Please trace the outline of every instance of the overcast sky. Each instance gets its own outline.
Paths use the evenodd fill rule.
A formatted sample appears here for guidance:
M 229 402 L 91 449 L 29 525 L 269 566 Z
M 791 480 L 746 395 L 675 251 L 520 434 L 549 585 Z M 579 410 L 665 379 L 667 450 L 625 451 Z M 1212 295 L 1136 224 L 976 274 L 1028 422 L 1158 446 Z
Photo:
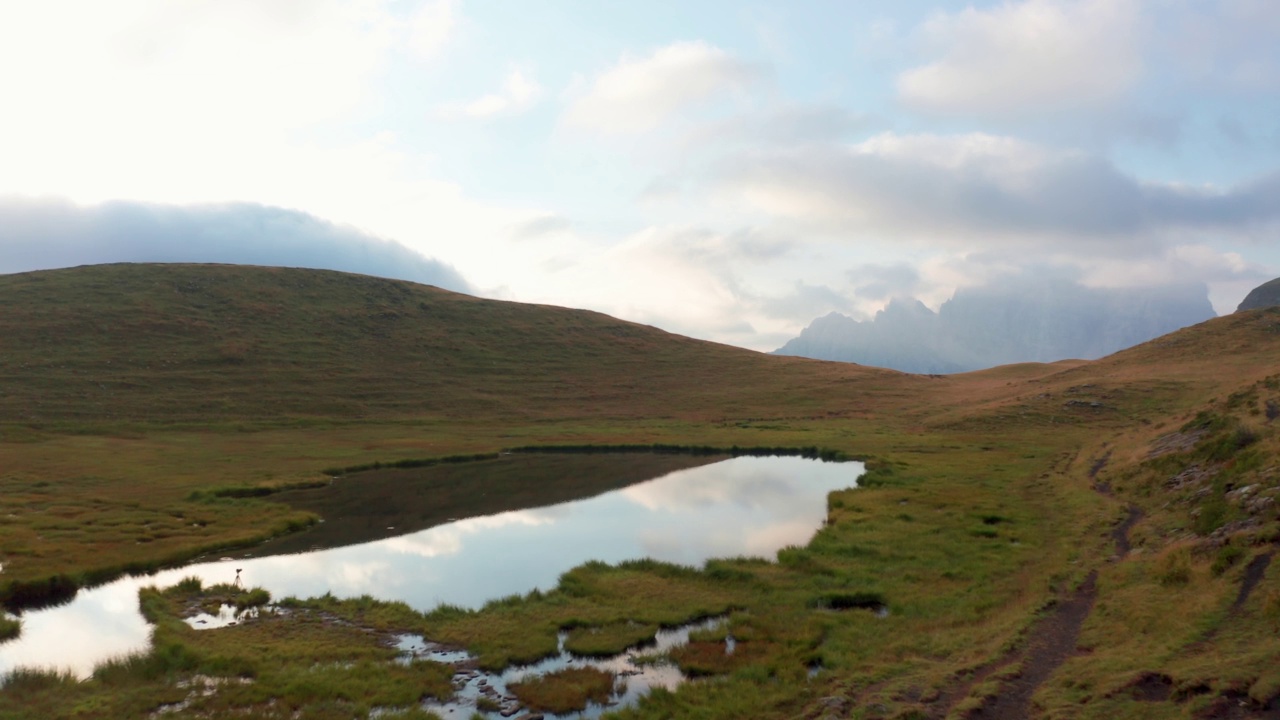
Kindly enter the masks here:
M 935 308 L 955 291 L 1034 266 L 1102 287 L 1203 281 L 1218 312 L 1230 312 L 1251 287 L 1280 274 L 1280 15 L 1273 0 L 1028 0 L 1024 2 L 835 1 L 363 0 L 43 0 L 0 3 L 0 272 L 118 260 L 212 260 L 328 267 L 399 276 L 500 298 L 589 308 L 694 336 L 760 349 L 775 348 L 831 309 L 864 318 L 896 295 L 914 295 Z

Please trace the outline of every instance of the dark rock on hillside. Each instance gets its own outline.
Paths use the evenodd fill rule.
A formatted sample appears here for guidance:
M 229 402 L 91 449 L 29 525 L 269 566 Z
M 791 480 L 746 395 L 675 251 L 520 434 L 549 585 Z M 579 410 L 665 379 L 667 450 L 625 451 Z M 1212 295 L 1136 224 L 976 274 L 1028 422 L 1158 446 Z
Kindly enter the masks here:
M 1148 288 L 1114 289 L 1089 288 L 1070 281 L 1039 279 L 960 290 L 935 313 L 915 299 L 893 300 L 870 321 L 857 321 L 836 312 L 818 319 L 775 353 L 857 363 L 918 373 L 953 373 L 1018 362 L 1049 362 L 1070 358 L 1095 359 L 1215 316 L 1203 285 L 1185 285 Z
M 1280 305 L 1280 278 L 1276 278 L 1252 290 L 1244 299 L 1237 308 L 1237 312 Z

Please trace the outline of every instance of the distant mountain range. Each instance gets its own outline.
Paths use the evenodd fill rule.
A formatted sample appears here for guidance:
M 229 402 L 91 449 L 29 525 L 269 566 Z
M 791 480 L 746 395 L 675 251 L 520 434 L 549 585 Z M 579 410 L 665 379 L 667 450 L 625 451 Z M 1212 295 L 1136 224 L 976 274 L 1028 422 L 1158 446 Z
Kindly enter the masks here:
M 1019 362 L 1051 362 L 1068 358 L 1095 359 L 1216 316 L 1203 283 L 1141 288 L 1090 288 L 1070 281 L 1037 279 L 960 290 L 935 313 L 916 299 L 894 299 L 869 321 L 858 321 L 836 312 L 816 319 L 796 337 L 774 352 L 779 354 L 858 363 L 916 373 L 954 373 Z

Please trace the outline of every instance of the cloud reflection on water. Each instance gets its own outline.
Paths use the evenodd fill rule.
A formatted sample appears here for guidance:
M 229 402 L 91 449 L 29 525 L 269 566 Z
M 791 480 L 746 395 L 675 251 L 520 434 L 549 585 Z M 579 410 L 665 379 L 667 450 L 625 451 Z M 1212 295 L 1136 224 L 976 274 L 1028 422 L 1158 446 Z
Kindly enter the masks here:
M 782 546 L 806 543 L 824 519 L 828 492 L 853 486 L 863 469 L 860 463 L 824 463 L 792 457 L 757 458 L 743 457 L 681 471 L 589 499 L 462 520 L 407 535 L 362 544 L 292 555 L 229 559 L 168 570 L 149 577 L 129 577 L 81 593 L 68 605 L 25 614 L 22 636 L 0 646 L 0 673 L 16 667 L 62 667 L 86 677 L 101 660 L 146 648 L 150 629 L 138 612 L 137 590 L 147 585 L 168 586 L 187 576 L 198 576 L 208 584 L 233 582 L 238 568 L 245 585 L 265 587 L 275 597 L 333 594 L 342 598 L 369 594 L 383 600 L 398 600 L 424 611 L 445 603 L 475 608 L 494 598 L 553 588 L 562 573 L 590 559 L 613 563 L 642 557 L 696 566 L 713 557 L 751 556 L 772 557 Z

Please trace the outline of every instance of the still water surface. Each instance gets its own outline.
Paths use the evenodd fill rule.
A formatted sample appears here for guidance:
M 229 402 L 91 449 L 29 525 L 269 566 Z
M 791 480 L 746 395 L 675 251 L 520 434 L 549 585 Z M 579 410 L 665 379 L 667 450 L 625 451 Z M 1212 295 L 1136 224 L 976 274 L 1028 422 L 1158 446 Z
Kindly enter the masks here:
M 21 637 L 0 646 L 0 674 L 17 667 L 59 667 L 86 677 L 102 660 L 147 648 L 149 627 L 138 611 L 137 589 L 150 585 L 169 586 L 185 577 L 198 576 L 207 584 L 233 582 L 238 568 L 246 587 L 263 586 L 275 597 L 307 597 L 331 593 L 342 598 L 368 594 L 382 600 L 400 600 L 423 612 L 444 603 L 475 608 L 494 598 L 554 588 L 561 573 L 592 559 L 612 563 L 646 557 L 695 567 L 714 557 L 755 556 L 770 558 L 783 546 L 806 543 L 826 517 L 828 492 L 855 486 L 862 463 L 827 463 L 795 457 L 740 457 L 673 473 L 587 499 L 460 520 L 413 533 L 356 545 L 298 554 L 204 562 L 141 577 L 127 577 L 81 593 L 68 605 L 24 614 Z

